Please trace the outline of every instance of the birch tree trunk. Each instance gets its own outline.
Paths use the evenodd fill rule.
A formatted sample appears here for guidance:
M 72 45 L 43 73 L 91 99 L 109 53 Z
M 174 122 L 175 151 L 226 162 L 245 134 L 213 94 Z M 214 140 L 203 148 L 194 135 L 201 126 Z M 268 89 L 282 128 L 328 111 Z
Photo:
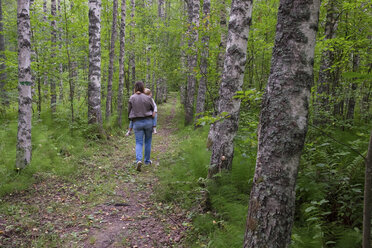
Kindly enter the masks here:
M 324 111 L 330 111 L 329 99 L 331 92 L 332 74 L 330 70 L 332 66 L 334 58 L 334 53 L 330 50 L 326 50 L 322 52 L 320 68 L 319 74 L 317 94 L 319 95 L 317 102 L 317 108 Z M 336 38 L 337 21 L 337 17 L 336 0 L 330 0 L 327 4 L 327 12 L 325 28 L 325 40 L 332 39 Z M 322 118 L 319 116 L 316 121 L 320 121 L 323 122 Z
M 44 92 L 44 98 L 47 99 L 49 98 L 48 85 L 48 72 L 49 68 L 47 64 L 48 64 L 48 60 L 44 57 L 44 76 L 43 80 Z M 44 17 L 43 15 L 43 20 L 46 24 L 47 20 L 47 14 L 48 16 L 47 9 L 47 0 L 44 0 L 43 3 L 43 11 Z M 43 31 L 45 31 L 45 28 L 43 28 Z
M 238 127 L 240 104 L 240 99 L 233 98 L 237 91 L 241 90 L 243 81 L 246 59 L 247 47 L 247 43 L 252 14 L 252 0 L 233 0 L 231 10 L 227 42 L 226 53 L 224 64 L 224 68 L 222 76 L 222 80 L 219 91 L 218 114 L 225 112 L 230 116 L 221 121 L 215 123 L 210 131 L 210 136 L 213 136 L 212 152 L 208 177 L 210 178 L 214 175 L 222 170 L 230 170 L 233 158 L 234 147 L 233 146 L 233 140 L 236 134 Z
M 31 155 L 32 151 L 31 140 L 32 103 L 31 88 L 32 83 L 31 66 L 31 32 L 30 23 L 29 0 L 17 0 L 17 17 L 18 39 L 18 87 L 19 97 L 18 102 L 19 106 L 18 113 L 18 130 L 17 135 L 16 158 L 16 169 L 24 169 L 31 161 Z
M 125 28 L 126 22 L 125 24 L 126 12 L 126 0 L 122 0 L 121 5 L 121 13 L 120 34 L 120 45 L 119 66 L 119 75 L 118 96 L 118 102 L 117 106 L 118 110 L 118 124 L 120 128 L 122 125 L 122 121 L 123 99 L 123 92 L 125 76 L 125 69 L 124 65 L 125 59 Z
M 200 2 L 197 0 L 189 0 L 187 1 L 189 29 L 188 30 L 188 44 L 189 52 L 187 60 L 188 67 L 187 86 L 187 91 L 185 105 L 185 124 L 187 125 L 191 124 L 193 120 L 194 110 L 194 106 L 195 90 L 196 80 L 195 69 L 197 65 L 197 51 L 196 44 L 198 39 L 198 35 L 197 28 L 199 25 L 199 18 Z
M 117 16 L 118 1 L 117 0 L 113 0 L 113 17 L 112 28 L 111 39 L 109 55 L 108 79 L 107 91 L 106 106 L 106 120 L 110 119 L 111 114 L 112 98 L 112 83 L 114 70 L 114 66 L 115 48 L 115 44 L 117 32 L 116 30 Z
M 135 0 L 130 0 L 131 4 L 131 15 L 130 13 L 131 18 L 130 27 L 131 25 L 130 32 L 130 41 L 132 46 L 132 50 L 130 53 L 129 59 L 130 69 L 132 82 L 132 86 L 133 88 L 136 80 L 135 57 L 134 46 L 133 48 L 135 41 L 135 35 L 133 34 L 135 25 L 134 17 L 135 15 Z
M 209 28 L 210 8 L 210 4 L 211 6 L 210 0 L 204 0 L 203 3 L 203 21 L 204 27 L 202 41 L 202 49 L 200 61 L 200 68 L 201 78 L 199 82 L 199 86 L 198 91 L 196 107 L 196 117 L 197 119 L 201 117 L 200 113 L 203 113 L 205 110 L 205 101 L 207 86 L 207 70 L 208 66 L 209 46 Z
M 61 0 L 58 0 L 58 8 L 59 26 L 59 32 L 58 36 L 59 44 L 59 50 L 60 58 L 62 55 L 62 24 L 61 26 L 62 21 L 61 2 Z M 63 72 L 63 64 L 61 63 L 59 63 L 59 101 L 62 102 L 63 102 L 64 97 L 63 78 L 62 76 Z
M 52 18 L 51 23 L 51 59 L 55 58 L 56 54 L 56 43 L 57 39 L 56 22 L 56 0 L 51 0 L 51 14 Z M 56 83 L 55 77 L 56 71 L 54 66 L 53 65 L 51 69 L 52 73 L 50 77 L 50 82 L 51 102 L 51 109 L 52 113 L 56 113 L 56 102 L 57 98 L 56 89 Z
M 88 123 L 96 123 L 100 125 L 102 124 L 101 105 L 101 96 L 100 92 L 101 88 L 101 40 L 101 0 L 89 0 L 88 4 L 89 6 L 89 66 L 88 99 Z
M 372 201 L 372 132 L 371 130 L 369 144 L 366 161 L 365 164 L 365 176 L 364 195 L 364 199 L 363 220 L 363 248 L 371 248 L 371 223 Z
M 6 70 L 5 61 L 6 58 L 4 53 L 5 51 L 5 42 L 3 32 L 3 17 L 2 4 L 2 0 L 0 0 L 0 104 L 4 106 L 9 105 L 9 102 L 5 88 L 6 83 L 7 75 L 5 71 Z
M 300 157 L 304 144 L 307 131 L 308 111 L 308 100 L 310 96 L 310 89 L 313 82 L 313 71 L 314 51 L 320 4 L 320 0 L 281 0 L 278 13 L 275 42 L 271 64 L 271 70 L 265 94 L 263 98 L 259 131 L 257 160 L 253 186 L 251 191 L 244 244 L 246 248 L 265 247 L 288 247 L 291 239 L 291 231 L 293 222 L 295 205 L 295 186 Z

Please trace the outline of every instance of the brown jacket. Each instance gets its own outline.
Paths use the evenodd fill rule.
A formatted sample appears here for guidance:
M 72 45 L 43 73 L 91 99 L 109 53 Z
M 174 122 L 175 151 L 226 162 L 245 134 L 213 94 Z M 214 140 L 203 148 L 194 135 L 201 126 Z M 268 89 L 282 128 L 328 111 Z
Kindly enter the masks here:
M 154 110 L 154 105 L 152 99 L 148 96 L 142 93 L 138 94 L 137 92 L 130 97 L 128 107 L 128 115 L 129 119 L 133 120 L 137 118 L 151 117 Z

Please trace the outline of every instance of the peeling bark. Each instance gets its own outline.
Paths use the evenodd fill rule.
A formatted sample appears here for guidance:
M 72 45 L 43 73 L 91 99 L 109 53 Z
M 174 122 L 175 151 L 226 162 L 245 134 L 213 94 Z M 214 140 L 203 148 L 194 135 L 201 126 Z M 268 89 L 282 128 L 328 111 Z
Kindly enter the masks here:
M 209 179 L 222 170 L 230 170 L 232 164 L 234 149 L 233 144 L 233 140 L 237 132 L 240 106 L 240 99 L 233 98 L 237 91 L 241 90 L 243 82 L 246 59 L 247 47 L 247 43 L 251 21 L 252 11 L 252 0 L 247 0 L 241 1 L 237 0 L 233 0 L 231 10 L 228 32 L 227 45 L 221 84 L 219 90 L 218 113 L 221 114 L 225 112 L 230 116 L 212 125 L 209 135 L 212 141 L 212 153 L 208 175 Z
M 251 191 L 244 246 L 248 248 L 275 247 L 280 248 L 289 246 L 294 215 L 295 203 L 295 186 L 300 157 L 304 144 L 307 131 L 308 111 L 308 102 L 313 76 L 314 50 L 318 23 L 320 0 L 281 0 L 278 13 L 275 42 L 273 52 L 271 70 L 262 104 L 259 132 L 257 160 L 253 186 Z
M 18 43 L 18 87 L 19 97 L 18 102 L 19 106 L 18 113 L 18 130 L 17 135 L 16 158 L 16 169 L 24 169 L 31 161 L 32 150 L 31 139 L 32 104 L 31 87 L 32 83 L 31 66 L 31 28 L 30 23 L 29 0 L 17 0 L 17 15 Z
M 89 62 L 89 66 L 88 99 L 88 123 L 92 124 L 95 123 L 102 125 L 101 102 L 101 49 L 101 0 L 89 0 Z

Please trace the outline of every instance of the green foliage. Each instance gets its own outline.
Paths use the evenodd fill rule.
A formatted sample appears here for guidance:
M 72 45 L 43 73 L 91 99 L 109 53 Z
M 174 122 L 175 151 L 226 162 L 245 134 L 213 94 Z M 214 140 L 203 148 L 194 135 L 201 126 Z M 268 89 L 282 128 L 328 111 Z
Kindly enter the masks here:
M 8 115 L 6 119 L 1 119 L 0 122 L 3 128 L 0 132 L 0 195 L 6 194 L 27 189 L 34 182 L 37 177 L 36 175 L 40 173 L 50 173 L 62 177 L 66 177 L 72 174 L 76 171 L 77 161 L 81 158 L 90 156 L 92 149 L 88 148 L 94 144 L 85 138 L 84 134 L 89 125 L 82 125 L 74 124 L 74 126 L 70 126 L 69 116 L 64 113 L 59 113 L 52 121 L 50 111 L 45 111 L 38 120 L 35 116 L 33 120 L 32 139 L 32 149 L 33 157 L 30 165 L 23 170 L 19 172 L 15 170 L 15 159 L 17 127 L 17 120 L 15 114 Z

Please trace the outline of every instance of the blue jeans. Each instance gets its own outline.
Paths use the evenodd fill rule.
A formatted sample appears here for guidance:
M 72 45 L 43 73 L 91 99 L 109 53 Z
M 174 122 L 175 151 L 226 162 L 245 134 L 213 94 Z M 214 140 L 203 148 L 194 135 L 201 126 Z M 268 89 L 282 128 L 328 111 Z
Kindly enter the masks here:
M 136 160 L 137 162 L 142 160 L 142 157 L 143 145 L 145 145 L 145 149 L 144 160 L 145 164 L 150 163 L 151 145 L 152 139 L 153 119 L 151 118 L 145 118 L 147 119 L 142 119 L 134 121 L 133 124 L 133 129 L 135 134 L 136 144 Z
M 157 113 L 156 113 L 154 118 L 153 119 L 153 127 L 156 127 L 157 125 Z

